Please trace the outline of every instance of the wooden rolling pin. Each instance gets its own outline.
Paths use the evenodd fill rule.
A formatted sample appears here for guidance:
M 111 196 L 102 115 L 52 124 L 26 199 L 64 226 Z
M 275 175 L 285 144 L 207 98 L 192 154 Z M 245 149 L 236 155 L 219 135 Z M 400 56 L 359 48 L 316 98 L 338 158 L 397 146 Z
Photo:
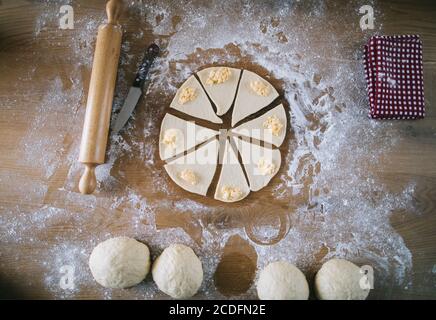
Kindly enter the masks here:
M 118 23 L 119 16 L 122 9 L 122 4 L 121 0 L 111 0 L 106 3 L 107 21 L 108 22 L 99 26 L 92 69 L 85 116 L 80 149 L 79 161 L 85 165 L 85 170 L 80 179 L 79 185 L 79 189 L 82 194 L 90 194 L 95 190 L 97 182 L 96 183 L 95 169 L 97 165 L 104 163 L 113 99 L 115 85 L 120 52 L 122 35 L 122 29 Z

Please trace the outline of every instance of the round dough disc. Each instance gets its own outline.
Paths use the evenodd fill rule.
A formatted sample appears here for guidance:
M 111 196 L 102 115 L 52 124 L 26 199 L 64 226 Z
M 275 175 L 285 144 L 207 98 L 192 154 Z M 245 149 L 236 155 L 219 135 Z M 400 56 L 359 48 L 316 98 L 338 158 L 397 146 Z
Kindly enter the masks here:
M 257 191 L 265 187 L 279 170 L 281 163 L 281 153 L 276 148 L 283 143 L 287 130 L 287 117 L 282 103 L 267 111 L 261 111 L 272 105 L 278 96 L 277 92 L 269 82 L 251 71 L 220 66 L 206 68 L 189 77 L 181 86 L 174 97 L 170 107 L 185 113 L 188 117 L 179 118 L 170 113 L 166 114 L 162 122 L 159 140 L 159 157 L 166 162 L 165 168 L 168 174 L 175 183 L 189 192 L 206 196 L 209 189 L 213 187 L 215 199 L 224 202 L 237 202 L 247 197 L 251 191 Z M 221 172 L 217 184 L 212 186 L 217 168 L 215 163 L 203 164 L 197 161 L 181 161 L 197 157 L 202 143 L 210 144 L 210 140 L 218 134 L 220 142 L 227 141 L 218 149 L 218 159 L 230 158 L 236 162 L 229 163 L 222 162 Z M 241 154 L 243 162 L 239 162 L 238 155 L 242 152 L 237 143 L 235 149 L 229 145 L 228 139 L 232 138 L 232 146 L 238 141 L 237 137 L 254 138 L 246 143 L 251 146 L 250 150 L 254 152 L 255 157 L 245 157 Z M 238 127 L 220 131 L 222 121 L 218 116 L 228 113 L 233 104 L 232 127 L 237 123 L 241 123 Z M 203 121 L 201 127 L 190 120 L 200 119 L 210 121 L 210 126 Z M 258 117 L 251 120 L 244 120 L 253 118 L 253 113 Z M 248 182 L 245 177 L 244 168 L 247 174 Z

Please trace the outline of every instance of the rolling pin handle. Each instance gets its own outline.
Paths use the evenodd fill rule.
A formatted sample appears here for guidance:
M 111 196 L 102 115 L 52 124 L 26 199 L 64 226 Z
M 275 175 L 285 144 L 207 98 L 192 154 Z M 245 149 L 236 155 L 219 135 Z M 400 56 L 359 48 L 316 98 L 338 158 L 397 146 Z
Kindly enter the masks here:
M 83 194 L 90 194 L 95 190 L 97 182 L 96 181 L 95 171 L 96 165 L 94 164 L 89 163 L 85 163 L 85 170 L 83 174 L 80 179 L 79 186 L 79 191 Z
M 119 17 L 121 13 L 123 4 L 121 0 L 109 0 L 106 5 L 106 11 L 108 20 L 108 24 L 118 24 Z

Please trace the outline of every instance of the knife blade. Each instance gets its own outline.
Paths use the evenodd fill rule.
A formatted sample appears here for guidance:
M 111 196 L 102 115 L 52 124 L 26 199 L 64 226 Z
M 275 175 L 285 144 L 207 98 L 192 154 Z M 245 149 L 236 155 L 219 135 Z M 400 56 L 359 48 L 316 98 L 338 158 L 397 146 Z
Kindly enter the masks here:
M 113 126 L 112 131 L 117 134 L 124 126 L 129 119 L 139 100 L 141 96 L 147 79 L 147 75 L 150 68 L 153 62 L 159 53 L 160 49 L 156 44 L 151 44 L 147 49 L 144 57 L 135 77 L 135 79 L 132 85 L 129 90 L 128 94 L 118 115 Z

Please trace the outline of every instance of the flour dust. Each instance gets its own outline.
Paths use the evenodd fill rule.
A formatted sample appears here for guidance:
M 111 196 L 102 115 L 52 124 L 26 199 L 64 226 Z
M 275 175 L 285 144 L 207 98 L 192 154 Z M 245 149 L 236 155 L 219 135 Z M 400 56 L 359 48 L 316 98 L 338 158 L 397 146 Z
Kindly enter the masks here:
M 20 144 L 22 165 L 34 169 L 39 178 L 26 188 L 27 200 L 5 209 L 0 219 L 2 254 L 31 261 L 43 275 L 42 284 L 51 296 L 58 298 L 86 297 L 85 293 L 95 294 L 103 298 L 156 298 L 163 297 L 149 278 L 140 286 L 121 292 L 103 289 L 94 282 L 87 266 L 87 260 L 92 249 L 98 242 L 117 235 L 131 236 L 148 244 L 154 258 L 169 244 L 177 242 L 192 246 L 203 262 L 206 277 L 199 296 L 211 298 L 223 296 L 214 288 L 213 277 L 223 248 L 229 237 L 236 234 L 249 241 L 258 254 L 258 267 L 262 269 L 269 261 L 288 260 L 307 272 L 313 272 L 319 264 L 335 256 L 373 265 L 377 272 L 377 284 L 382 287 L 408 286 L 413 257 L 401 237 L 390 225 L 390 216 L 398 209 L 413 211 L 414 182 L 404 185 L 400 191 L 393 191 L 377 178 L 376 169 L 386 164 L 379 161 L 401 143 L 401 137 L 394 123 L 368 120 L 363 70 L 361 62 L 361 46 L 370 35 L 359 31 L 358 1 L 345 4 L 291 1 L 217 1 L 198 6 L 174 1 L 129 1 L 127 15 L 136 24 L 124 36 L 114 104 L 114 115 L 120 109 L 134 72 L 142 57 L 141 49 L 149 45 L 142 40 L 149 34 L 164 50 L 153 66 L 147 97 L 169 102 L 179 85 L 191 74 L 203 66 L 216 64 L 247 65 L 264 72 L 289 105 L 290 130 L 280 178 L 272 191 L 276 199 L 290 199 L 292 207 L 287 214 L 291 228 L 280 242 L 269 246 L 259 245 L 248 238 L 243 225 L 226 227 L 225 221 L 206 223 L 208 217 L 218 209 L 190 199 L 160 201 L 140 191 L 143 186 L 129 185 L 129 164 L 140 161 L 144 175 L 152 179 L 146 184 L 161 195 L 170 195 L 173 186 L 156 159 L 156 143 L 161 119 L 167 108 L 151 109 L 149 100 L 142 101 L 123 133 L 110 135 L 107 162 L 97 168 L 98 188 L 94 195 L 78 195 L 76 186 L 82 167 L 77 161 L 86 97 L 86 80 L 89 76 L 97 26 L 104 20 L 101 11 L 87 12 L 78 4 L 75 28 L 71 33 L 69 65 L 73 66 L 67 78 L 62 70 L 47 81 L 47 90 L 35 107 L 37 112 Z M 64 32 L 55 28 L 58 6 L 48 1 L 41 4 L 41 13 L 35 22 L 35 41 L 44 40 L 49 48 L 57 48 L 56 40 Z M 160 227 L 158 221 L 161 208 L 170 208 L 175 216 L 189 217 L 186 221 L 197 233 L 196 239 L 181 226 Z M 62 265 L 72 265 L 76 271 L 75 289 L 63 290 L 59 285 Z M 269 238 L 277 235 L 276 225 L 257 226 L 253 231 L 257 237 Z M 26 253 L 5 249 L 5 244 L 34 248 Z M 2 173 L 1 181 L 25 178 L 18 174 Z M 255 298 L 254 286 L 241 298 Z M 27 60 L 30 68 L 38 75 L 38 66 Z M 45 246 L 47 239 L 55 239 L 56 245 Z M 53 57 L 48 56 L 39 63 L 49 64 Z M 40 203 L 38 209 L 28 203 Z

